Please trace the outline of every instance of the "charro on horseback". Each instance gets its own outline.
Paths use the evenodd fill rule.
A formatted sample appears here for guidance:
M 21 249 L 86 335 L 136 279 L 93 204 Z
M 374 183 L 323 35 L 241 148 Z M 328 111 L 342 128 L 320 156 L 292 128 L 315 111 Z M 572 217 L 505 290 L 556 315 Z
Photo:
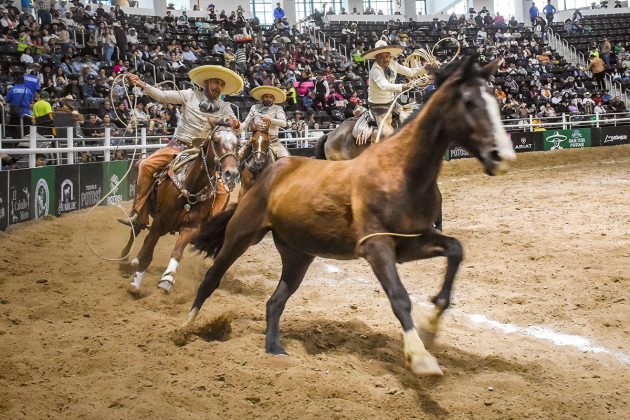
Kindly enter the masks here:
M 182 115 L 176 127 L 173 139 L 164 147 L 141 161 L 139 165 L 135 199 L 130 219 L 118 219 L 121 223 L 143 227 L 148 225 L 148 210 L 146 205 L 153 183 L 155 173 L 166 166 L 182 150 L 189 149 L 207 139 L 216 124 L 230 125 L 235 130 L 240 130 L 240 123 L 234 114 L 229 104 L 221 100 L 221 94 L 232 94 L 241 91 L 243 87 L 243 82 L 240 76 L 234 72 L 221 66 L 206 65 L 195 68 L 189 72 L 189 77 L 200 89 L 195 88 L 177 91 L 165 91 L 147 84 L 136 75 L 131 74 L 127 77 L 131 83 L 141 88 L 143 92 L 159 102 L 182 105 Z M 216 208 L 222 208 L 229 199 L 229 194 L 219 179 L 215 200 Z
M 279 129 L 287 127 L 287 120 L 283 107 L 278 105 L 286 101 L 286 95 L 284 91 L 276 87 L 270 86 L 260 86 L 252 89 L 251 96 L 260 102 L 252 106 L 243 124 L 246 130 L 249 130 L 252 134 L 249 141 L 243 146 L 239 152 L 239 160 L 242 162 L 248 157 L 252 149 L 252 140 L 257 132 L 262 132 L 269 136 L 269 147 L 275 160 L 290 156 L 289 152 L 286 149 L 278 140 Z

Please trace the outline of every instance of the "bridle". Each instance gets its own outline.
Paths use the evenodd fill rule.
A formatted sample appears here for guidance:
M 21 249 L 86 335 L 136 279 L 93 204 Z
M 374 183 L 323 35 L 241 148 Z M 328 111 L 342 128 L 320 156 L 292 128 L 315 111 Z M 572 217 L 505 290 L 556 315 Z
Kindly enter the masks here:
M 254 173 L 258 173 L 264 166 L 269 154 L 269 140 L 265 151 L 262 150 L 262 142 L 261 147 L 257 149 L 252 146 L 252 150 L 244 161 L 242 165 L 249 170 Z M 262 157 L 262 164 L 256 162 L 255 160 L 257 156 Z M 260 130 L 257 132 L 264 132 Z M 261 142 L 265 140 L 262 138 Z M 263 134 L 259 134 L 260 137 Z M 267 136 L 269 135 L 265 133 Z
M 228 152 L 220 156 L 219 156 L 215 149 L 214 138 L 215 134 L 217 134 L 221 127 L 217 125 L 212 131 L 206 140 L 203 141 L 200 146 L 200 154 L 203 162 L 203 166 L 208 179 L 208 185 L 213 185 L 213 192 L 216 192 L 216 179 L 222 177 L 222 166 L 221 164 L 223 160 L 231 156 L 238 162 L 238 157 L 236 153 Z M 215 163 L 214 175 L 210 175 L 208 167 L 206 147 L 205 146 L 209 141 L 214 158 L 214 165 Z
M 196 193 L 189 192 L 179 179 L 175 176 L 171 169 L 169 169 L 169 177 L 180 192 L 182 196 L 188 201 L 184 206 L 185 211 L 190 211 L 192 205 L 202 202 L 215 195 L 217 191 L 217 179 L 222 178 L 222 168 L 221 164 L 223 160 L 231 156 L 238 162 L 237 154 L 230 151 L 220 156 L 216 153 L 214 141 L 214 137 L 219 130 L 220 126 L 216 126 L 212 131 L 208 137 L 199 145 L 200 155 L 203 163 L 202 165 L 207 176 L 208 182 L 203 188 Z M 210 144 L 210 148 L 214 157 L 214 170 L 212 176 L 209 170 L 207 145 L 208 141 Z

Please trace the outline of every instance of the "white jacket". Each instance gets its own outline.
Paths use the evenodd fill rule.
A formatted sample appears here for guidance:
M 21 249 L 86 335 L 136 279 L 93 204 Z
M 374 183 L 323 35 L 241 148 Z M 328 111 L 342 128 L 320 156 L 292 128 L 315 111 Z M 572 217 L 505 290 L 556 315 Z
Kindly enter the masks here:
M 402 84 L 396 84 L 395 81 L 398 73 L 410 78 L 420 74 L 423 70 L 422 68 L 414 69 L 403 66 L 392 60 L 389 66 L 392 72 L 389 78 L 385 75 L 384 71 L 377 62 L 373 64 L 369 74 L 368 101 L 375 104 L 388 104 L 393 101 L 397 93 L 402 92 Z

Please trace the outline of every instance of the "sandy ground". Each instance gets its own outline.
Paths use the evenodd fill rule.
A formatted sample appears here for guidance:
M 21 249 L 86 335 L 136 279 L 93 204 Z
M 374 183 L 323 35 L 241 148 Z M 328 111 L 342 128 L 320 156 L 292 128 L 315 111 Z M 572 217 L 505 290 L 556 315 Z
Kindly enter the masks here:
M 157 247 L 155 264 L 145 278 L 143 295 L 134 297 L 127 292 L 129 277 L 120 272 L 116 263 L 99 260 L 85 245 L 84 232 L 99 252 L 115 257 L 126 240 L 126 230 L 114 221 L 120 211 L 110 206 L 16 226 L 0 234 L 0 419 L 74 418 L 133 419 L 255 418 L 386 419 L 432 418 L 477 419 L 625 419 L 630 418 L 630 170 L 630 146 L 521 155 L 513 171 L 502 177 L 485 177 L 474 160 L 446 163 L 442 175 L 446 233 L 460 238 L 467 253 L 456 283 L 452 309 L 446 314 L 434 353 L 446 373 L 442 379 L 418 379 L 404 367 L 401 330 L 381 289 L 364 260 L 342 262 L 316 259 L 303 285 L 287 305 L 281 328 L 289 357 L 272 357 L 264 354 L 264 308 L 279 276 L 279 258 L 269 237 L 248 251 L 226 276 L 221 287 L 202 308 L 196 333 L 186 337 L 177 332 L 191 305 L 197 285 L 211 261 L 189 252 L 179 269 L 175 293 L 165 297 L 155 288 L 175 238 L 167 235 Z M 400 265 L 401 273 L 415 303 L 416 320 L 429 308 L 424 302 L 439 289 L 446 260 L 436 259 Z

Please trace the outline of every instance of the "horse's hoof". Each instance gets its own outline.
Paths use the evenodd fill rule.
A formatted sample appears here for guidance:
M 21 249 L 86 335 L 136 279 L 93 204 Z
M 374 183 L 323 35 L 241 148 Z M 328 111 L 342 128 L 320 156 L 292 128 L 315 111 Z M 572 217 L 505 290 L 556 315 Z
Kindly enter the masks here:
M 163 290 L 166 294 L 170 294 L 172 291 L 174 285 L 172 281 L 168 280 L 161 280 L 158 284 L 158 288 Z
M 443 376 L 443 373 L 438 364 L 436 359 L 432 356 L 428 354 L 421 357 L 416 357 L 415 360 L 408 361 L 408 365 L 415 374 L 422 377 L 429 376 Z
M 279 346 L 270 346 L 270 347 L 266 349 L 266 353 L 276 356 L 288 356 L 288 354 L 284 348 L 282 346 L 278 345 Z

